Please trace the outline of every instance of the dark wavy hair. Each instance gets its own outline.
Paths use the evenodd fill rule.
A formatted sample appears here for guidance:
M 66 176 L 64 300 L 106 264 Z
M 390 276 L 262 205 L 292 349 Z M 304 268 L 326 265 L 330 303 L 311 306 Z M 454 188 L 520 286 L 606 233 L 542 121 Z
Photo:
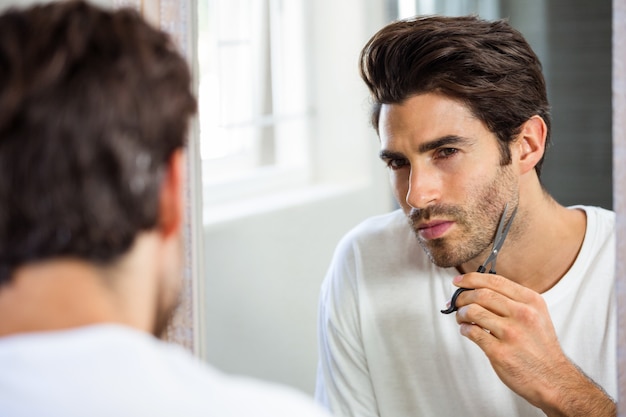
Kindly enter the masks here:
M 451 17 L 435 16 L 424 16 L 394 22 L 383 28 L 370 39 L 361 51 L 360 60 L 360 74 L 370 91 L 373 103 L 371 117 L 372 124 L 377 131 L 381 104 L 397 104 L 414 95 L 430 92 L 437 92 L 460 101 L 498 137 L 501 151 L 501 163 L 505 165 L 511 162 L 509 143 L 515 139 L 523 123 L 533 116 L 538 115 L 544 120 L 548 128 L 547 147 L 550 134 L 550 116 L 545 83 L 540 61 L 522 35 L 503 20 L 487 21 L 474 16 Z M 536 174 L 541 175 L 543 158 L 535 166 Z
M 129 249 L 138 232 L 156 227 L 161 176 L 172 153 L 185 145 L 189 119 L 196 111 L 196 101 L 190 90 L 191 78 L 188 66 L 166 34 L 152 27 L 132 10 L 107 11 L 80 1 L 72 1 L 8 10 L 0 18 L 0 285 L 9 281 L 13 270 L 25 263 L 57 257 L 73 257 L 104 264 L 113 261 Z

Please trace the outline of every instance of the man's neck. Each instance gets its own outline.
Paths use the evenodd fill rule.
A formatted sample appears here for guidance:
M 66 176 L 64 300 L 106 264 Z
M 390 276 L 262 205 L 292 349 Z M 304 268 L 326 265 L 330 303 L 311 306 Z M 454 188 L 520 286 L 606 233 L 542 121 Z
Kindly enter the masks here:
M 0 288 L 0 317 L 4 318 L 0 323 L 0 336 L 26 332 L 56 330 L 106 322 L 119 322 L 115 309 L 114 298 L 110 290 L 106 288 L 96 268 L 84 262 L 68 259 L 58 259 L 27 265 L 16 269 L 11 281 Z
M 583 210 L 574 210 L 563 207 L 543 192 L 542 196 L 534 201 L 522 201 L 508 237 L 503 246 L 497 259 L 497 274 L 541 293 L 550 289 L 567 273 L 575 261 L 582 245 L 586 229 L 586 216 Z M 485 253 L 460 267 L 461 272 L 475 272 L 489 253 Z

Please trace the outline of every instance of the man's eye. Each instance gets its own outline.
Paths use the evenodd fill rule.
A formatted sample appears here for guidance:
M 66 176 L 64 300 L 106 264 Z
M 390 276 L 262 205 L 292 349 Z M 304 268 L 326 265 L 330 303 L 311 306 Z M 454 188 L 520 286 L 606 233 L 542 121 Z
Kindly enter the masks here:
M 397 170 L 406 166 L 408 166 L 408 160 L 404 159 L 389 159 L 387 162 L 388 169 L 389 168 L 393 170 Z
M 444 158 L 444 159 L 452 156 L 458 152 L 458 149 L 454 148 L 442 148 L 437 151 L 437 156 L 440 158 Z

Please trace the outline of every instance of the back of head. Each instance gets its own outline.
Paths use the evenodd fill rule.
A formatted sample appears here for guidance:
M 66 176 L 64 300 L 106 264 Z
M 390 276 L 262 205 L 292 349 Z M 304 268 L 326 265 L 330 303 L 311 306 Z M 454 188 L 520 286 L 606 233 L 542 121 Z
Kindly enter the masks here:
M 98 263 L 108 263 L 127 251 L 138 232 L 156 227 L 160 176 L 173 152 L 184 145 L 189 117 L 195 112 L 196 102 L 190 91 L 191 79 L 185 60 L 176 50 L 168 36 L 144 22 L 138 14 L 129 10 L 107 11 L 80 1 L 53 3 L 22 10 L 12 9 L 0 16 L 0 202 L 0 285 L 10 280 L 12 271 L 21 264 L 57 257 L 74 257 Z
M 549 133 L 550 120 L 546 89 L 539 60 L 521 34 L 505 21 L 486 21 L 474 16 L 451 17 L 437 16 L 426 16 L 394 22 L 383 28 L 370 39 L 361 52 L 360 61 L 361 76 L 370 90 L 373 101 L 372 124 L 378 131 L 378 118 L 381 104 L 399 104 L 409 97 L 421 93 L 436 92 L 463 102 L 499 139 L 505 163 L 511 162 L 508 143 L 513 140 L 524 122 L 534 115 L 540 115 L 547 124 Z M 539 175 L 542 161 L 535 168 Z

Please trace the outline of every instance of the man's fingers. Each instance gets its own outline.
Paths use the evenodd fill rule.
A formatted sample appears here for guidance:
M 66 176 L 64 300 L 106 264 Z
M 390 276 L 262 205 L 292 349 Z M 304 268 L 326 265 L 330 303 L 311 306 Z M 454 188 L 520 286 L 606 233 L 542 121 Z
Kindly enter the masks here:
M 464 336 L 471 340 L 479 346 L 482 350 L 486 352 L 490 351 L 494 343 L 498 343 L 498 340 L 490 330 L 484 328 L 477 324 L 467 323 L 460 323 L 460 333 Z
M 480 328 L 484 332 L 486 332 L 493 337 L 500 338 L 503 333 L 502 331 L 502 327 L 506 320 L 478 304 L 472 303 L 462 307 L 457 311 L 456 318 L 457 323 L 461 326 L 461 333 L 467 336 L 464 332 L 464 326 L 469 325 Z M 475 329 L 466 329 L 467 333 L 477 338 L 475 342 L 484 340 L 484 335 L 474 332 Z
M 493 313 L 499 316 L 506 317 L 510 315 L 513 301 L 504 295 L 494 290 L 487 288 L 478 288 L 472 291 L 468 291 L 464 292 L 458 296 L 455 304 L 459 308 L 473 304 L 476 304 Z
M 488 274 L 473 272 L 462 275 L 456 277 L 453 282 L 456 286 L 461 287 L 478 289 L 485 288 L 490 289 L 512 300 L 524 303 L 531 302 L 537 294 L 530 289 L 514 282 L 502 276 L 494 274 Z

